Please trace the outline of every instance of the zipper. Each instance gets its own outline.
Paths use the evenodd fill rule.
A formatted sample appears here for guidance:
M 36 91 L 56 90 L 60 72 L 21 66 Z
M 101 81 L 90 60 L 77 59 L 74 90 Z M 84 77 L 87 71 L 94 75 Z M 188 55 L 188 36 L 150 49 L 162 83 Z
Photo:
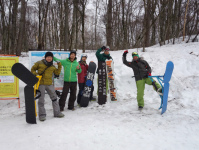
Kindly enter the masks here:
M 69 80 L 70 82 L 71 76 L 71 70 L 73 61 L 72 63 L 71 61 L 70 73 Z

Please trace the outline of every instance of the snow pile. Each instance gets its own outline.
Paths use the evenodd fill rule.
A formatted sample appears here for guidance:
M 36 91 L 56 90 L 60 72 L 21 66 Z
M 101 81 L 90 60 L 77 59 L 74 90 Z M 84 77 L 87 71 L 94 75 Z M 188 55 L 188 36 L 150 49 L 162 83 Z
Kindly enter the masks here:
M 1 150 L 24 150 L 28 149 L 41 150 L 55 150 L 70 149 L 74 150 L 85 149 L 89 150 L 92 149 L 107 150 L 111 149 L 118 150 L 124 149 L 129 150 L 135 149 L 140 150 L 146 149 L 151 150 L 159 149 L 160 150 L 174 150 L 178 149 L 183 150 L 198 150 L 199 148 L 199 96 L 199 43 L 190 43 L 186 44 L 167 45 L 162 47 L 156 46 L 147 48 L 145 53 L 138 51 L 139 55 L 145 59 L 152 68 L 152 75 L 163 75 L 168 61 L 174 61 L 174 71 L 170 83 L 170 90 L 168 102 L 168 109 L 165 114 L 161 115 L 158 109 L 160 105 L 160 99 L 157 93 L 153 91 L 152 86 L 145 85 L 145 106 L 143 111 L 139 112 L 137 108 L 136 91 L 135 79 L 133 77 L 133 70 L 122 64 L 122 57 L 123 51 L 110 52 L 114 60 L 116 82 L 117 82 L 118 101 L 114 102 L 108 101 L 106 105 L 100 106 L 95 102 L 91 102 L 87 108 L 82 108 L 76 107 L 75 111 L 66 110 L 62 113 L 66 114 L 64 118 L 54 118 L 50 98 L 46 95 L 45 107 L 47 111 L 47 120 L 41 123 L 37 118 L 37 125 L 26 124 L 25 119 L 25 109 L 23 89 L 25 84 L 20 81 L 20 88 L 21 108 L 17 109 L 17 101 L 0 101 L 0 130 L 1 128 L 0 140 Z M 20 57 L 20 62 L 29 67 L 29 57 Z M 91 61 L 97 62 L 94 51 L 93 53 L 88 53 L 88 62 Z M 138 50 L 132 49 L 127 56 L 127 60 L 132 61 L 131 52 Z M 95 90 L 94 95 L 96 95 L 97 87 L 97 76 L 95 76 Z M 76 56 L 80 59 L 81 52 Z

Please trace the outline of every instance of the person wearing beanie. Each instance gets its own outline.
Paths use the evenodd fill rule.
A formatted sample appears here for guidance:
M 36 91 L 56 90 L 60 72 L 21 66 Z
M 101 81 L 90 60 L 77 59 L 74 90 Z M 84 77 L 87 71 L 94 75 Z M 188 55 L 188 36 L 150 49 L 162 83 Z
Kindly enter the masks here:
M 133 52 L 132 54 L 132 58 L 133 58 L 132 62 L 128 62 L 126 59 L 126 56 L 128 52 L 128 50 L 125 50 L 123 54 L 123 63 L 127 66 L 133 69 L 134 75 L 136 81 L 137 91 L 137 95 L 138 109 L 142 109 L 144 106 L 144 94 L 145 84 L 151 85 L 153 84 L 151 80 L 148 76 L 151 76 L 151 68 L 147 62 L 147 61 L 140 59 L 140 58 L 137 52 Z M 156 91 L 161 91 L 161 87 L 159 83 L 155 82 L 155 85 L 153 86 L 156 86 L 158 90 Z M 158 93 L 161 94 L 163 93 Z
M 42 60 L 37 62 L 32 66 L 31 71 L 33 74 L 37 76 L 38 75 L 42 76 L 41 80 L 40 81 L 39 89 L 38 89 L 41 93 L 41 95 L 38 101 L 39 120 L 41 121 L 45 121 L 46 119 L 46 111 L 44 107 L 45 99 L 44 101 L 45 96 L 45 92 L 46 90 L 50 97 L 50 98 L 52 101 L 53 110 L 54 114 L 54 117 L 60 117 L 58 118 L 64 117 L 64 113 L 63 115 L 60 111 L 59 105 L 57 101 L 57 97 L 54 86 L 53 85 L 52 79 L 54 74 L 58 76 L 60 74 L 61 70 L 61 63 L 58 63 L 58 68 L 56 68 L 53 64 L 53 53 L 51 52 L 46 52 L 45 57 L 46 58 Z
M 98 61 L 105 62 L 107 60 L 109 60 L 113 58 L 111 57 L 109 52 L 110 50 L 111 49 L 107 46 L 108 47 L 103 46 L 102 47 L 98 49 L 96 53 L 96 58 L 97 56 Z M 108 89 L 108 77 L 106 80 L 106 95 L 107 97 Z M 98 75 L 98 71 L 99 71 L 97 68 L 97 73 Z M 104 52 L 101 54 L 101 53 L 103 50 Z M 98 92 L 97 93 L 98 95 Z
M 54 62 L 55 61 L 59 61 L 63 67 L 64 69 L 64 82 L 63 89 L 61 97 L 59 101 L 60 110 L 63 111 L 65 106 L 67 96 L 70 89 L 70 97 L 68 103 L 68 109 L 70 110 L 74 110 L 74 104 L 76 99 L 77 85 L 77 73 L 81 73 L 82 70 L 78 62 L 77 61 L 76 55 L 76 51 L 72 50 L 70 53 L 70 54 L 69 58 L 62 60 L 55 57 L 53 57 Z

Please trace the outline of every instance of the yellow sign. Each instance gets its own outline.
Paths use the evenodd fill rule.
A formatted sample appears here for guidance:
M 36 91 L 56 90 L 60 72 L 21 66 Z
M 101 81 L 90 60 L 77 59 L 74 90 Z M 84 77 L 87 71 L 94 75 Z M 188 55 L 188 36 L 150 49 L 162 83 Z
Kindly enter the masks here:
M 17 78 L 12 74 L 11 69 L 14 64 L 20 61 L 18 57 L 0 57 L 0 98 L 15 97 L 19 98 L 19 82 L 18 78 Z

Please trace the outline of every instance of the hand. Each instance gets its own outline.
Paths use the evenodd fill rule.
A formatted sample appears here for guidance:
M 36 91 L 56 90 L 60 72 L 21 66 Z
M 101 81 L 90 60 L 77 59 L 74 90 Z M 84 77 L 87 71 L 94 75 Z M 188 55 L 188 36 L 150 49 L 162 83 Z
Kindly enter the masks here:
M 111 56 L 107 57 L 109 61 L 111 58 L 113 60 Z
M 126 56 L 128 52 L 128 50 L 125 50 L 123 54 L 123 56 Z
M 79 65 L 75 68 L 79 70 L 80 69 L 79 66 Z
M 126 50 L 123 52 L 127 54 L 128 52 L 128 50 Z
M 107 48 L 104 46 L 102 46 L 101 49 L 104 50 Z
M 151 76 L 151 74 L 152 73 L 148 72 L 148 76 Z
M 59 78 L 59 75 L 54 74 L 54 78 Z

